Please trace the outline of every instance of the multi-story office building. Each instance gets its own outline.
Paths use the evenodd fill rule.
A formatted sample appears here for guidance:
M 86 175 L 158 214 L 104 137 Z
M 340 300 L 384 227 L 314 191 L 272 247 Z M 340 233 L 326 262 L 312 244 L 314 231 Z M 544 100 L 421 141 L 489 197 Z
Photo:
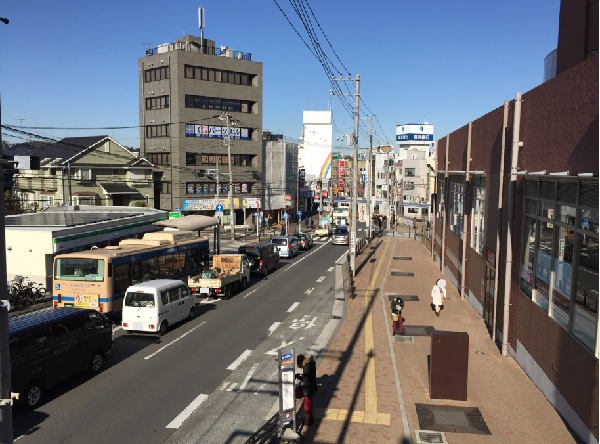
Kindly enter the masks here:
M 215 198 L 218 190 L 226 212 L 225 219 L 229 220 L 227 194 L 229 177 L 223 174 L 229 172 L 227 136 L 231 144 L 232 187 L 237 218 L 236 223 L 241 223 L 244 200 L 256 202 L 262 196 L 262 63 L 251 61 L 251 54 L 239 52 L 222 46 L 218 49 L 213 41 L 188 35 L 176 40 L 174 44 L 165 44 L 147 51 L 146 56 L 138 60 L 141 154 L 158 167 L 155 176 L 155 208 L 166 210 L 180 209 L 187 214 L 214 214 Z M 218 184 L 216 175 L 205 172 L 219 169 Z
M 398 184 L 398 200 L 402 202 L 403 208 L 402 215 L 406 217 L 420 218 L 429 219 L 429 212 L 431 195 L 435 190 L 435 171 L 433 158 L 428 156 L 426 151 L 418 149 L 409 149 L 404 154 L 405 158 L 402 160 L 396 160 L 395 166 L 396 180 Z
M 423 124 L 407 124 L 397 125 L 396 132 L 396 143 L 400 160 L 402 160 L 410 158 L 408 152 L 410 150 L 418 150 L 426 152 L 429 157 L 435 157 L 435 145 L 433 132 L 434 130 L 434 126 L 426 122 Z

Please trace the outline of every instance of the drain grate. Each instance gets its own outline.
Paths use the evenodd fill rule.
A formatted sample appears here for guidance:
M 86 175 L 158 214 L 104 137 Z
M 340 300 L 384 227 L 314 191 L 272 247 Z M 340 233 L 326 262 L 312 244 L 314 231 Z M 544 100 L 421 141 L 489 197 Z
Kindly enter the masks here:
M 403 336 L 399 335 L 401 336 L 394 336 L 394 341 L 400 343 L 415 343 L 415 341 L 413 337 L 411 336 L 406 336 L 408 335 Z
M 432 331 L 434 330 L 434 326 L 421 326 L 403 325 L 403 328 L 405 335 L 410 336 L 431 336 Z
M 412 257 L 401 257 L 395 256 L 394 255 L 393 260 L 412 260 Z
M 438 405 L 416 404 L 416 408 L 420 427 L 429 431 L 463 433 L 486 435 L 492 435 L 480 411 L 477 407 L 461 407 L 442 405 Z
M 414 273 L 408 272 L 392 272 L 391 275 L 394 276 L 403 276 L 414 277 Z
M 416 441 L 417 444 L 431 444 L 429 443 L 438 444 L 446 444 L 448 443 L 445 436 L 443 432 L 432 431 L 426 430 L 415 430 Z
M 387 295 L 390 301 L 397 297 L 401 297 L 402 298 L 404 302 L 411 301 L 420 301 L 419 296 L 415 295 L 400 295 L 392 293 Z

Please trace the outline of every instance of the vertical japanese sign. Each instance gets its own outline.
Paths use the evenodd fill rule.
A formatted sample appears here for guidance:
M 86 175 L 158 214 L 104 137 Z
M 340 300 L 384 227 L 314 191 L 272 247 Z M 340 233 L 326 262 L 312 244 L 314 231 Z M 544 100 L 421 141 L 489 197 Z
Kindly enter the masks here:
M 295 405 L 295 375 L 294 371 L 295 353 L 294 349 L 279 350 L 278 368 L 279 374 L 279 399 L 280 423 L 282 427 L 291 422 L 293 423 L 293 430 L 296 430 Z

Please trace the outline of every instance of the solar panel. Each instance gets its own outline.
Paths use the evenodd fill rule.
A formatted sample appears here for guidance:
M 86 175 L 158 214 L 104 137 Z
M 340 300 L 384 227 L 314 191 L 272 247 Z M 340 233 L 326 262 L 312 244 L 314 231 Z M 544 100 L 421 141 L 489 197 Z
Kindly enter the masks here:
M 112 212 L 74 213 L 44 212 L 45 213 L 25 214 L 12 217 L 6 217 L 5 222 L 5 226 L 59 226 L 70 227 L 113 220 L 121 218 L 137 216 L 140 213 L 116 213 Z

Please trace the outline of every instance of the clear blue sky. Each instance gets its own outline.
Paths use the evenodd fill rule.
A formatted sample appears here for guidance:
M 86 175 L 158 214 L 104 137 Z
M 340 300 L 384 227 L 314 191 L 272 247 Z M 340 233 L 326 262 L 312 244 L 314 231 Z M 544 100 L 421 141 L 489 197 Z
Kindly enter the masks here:
M 435 125 L 435 140 L 511 100 L 517 91 L 525 92 L 542 83 L 544 57 L 557 47 L 559 0 L 459 1 L 311 0 L 311 7 L 339 57 L 353 76 L 360 73 L 362 99 L 378 118 L 376 142 L 395 138 L 395 124 L 427 122 Z M 54 2 L 24 0 L 2 3 L 0 16 L 9 18 L 11 24 L 0 23 L 0 86 L 3 124 L 18 125 L 21 117 L 23 126 L 66 127 L 134 126 L 139 125 L 137 59 L 145 54 L 144 42 L 171 43 L 184 33 L 198 35 L 197 3 L 186 0 L 173 3 L 155 0 L 86 2 L 69 0 Z M 329 97 L 330 83 L 321 66 L 292 29 L 273 0 L 233 0 L 227 1 L 203 0 L 207 15 L 205 37 L 236 50 L 252 53 L 252 60 L 263 62 L 263 128 L 297 139 L 301 134 L 303 110 L 327 109 L 331 99 L 336 127 L 333 134 L 352 131 L 354 122 L 337 97 Z M 114 133 L 110 130 L 31 130 L 54 138 Z M 128 146 L 139 147 L 139 129 L 114 130 L 115 139 Z M 308 44 L 309 38 L 288 0 L 277 1 Z M 341 69 L 340 64 L 314 23 L 317 37 L 329 58 Z M 371 114 L 361 105 L 361 117 Z M 367 146 L 368 139 L 361 137 L 360 146 Z

